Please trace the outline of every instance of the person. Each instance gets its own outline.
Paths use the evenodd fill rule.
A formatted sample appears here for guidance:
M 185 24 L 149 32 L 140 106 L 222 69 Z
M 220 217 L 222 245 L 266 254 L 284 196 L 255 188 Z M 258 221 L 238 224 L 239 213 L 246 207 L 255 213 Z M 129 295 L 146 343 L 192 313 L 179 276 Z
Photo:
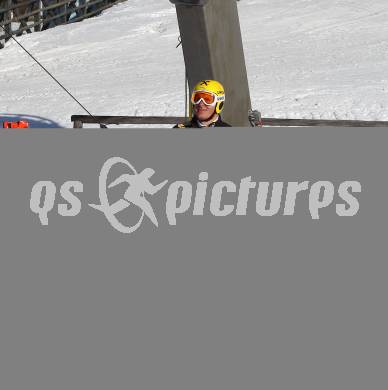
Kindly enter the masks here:
M 193 109 L 193 114 L 192 119 L 188 122 L 175 125 L 174 128 L 193 128 L 216 127 L 231 127 L 229 124 L 223 121 L 220 114 L 223 109 L 225 102 L 225 92 L 222 84 L 214 80 L 203 80 L 195 85 L 191 97 L 191 101 Z

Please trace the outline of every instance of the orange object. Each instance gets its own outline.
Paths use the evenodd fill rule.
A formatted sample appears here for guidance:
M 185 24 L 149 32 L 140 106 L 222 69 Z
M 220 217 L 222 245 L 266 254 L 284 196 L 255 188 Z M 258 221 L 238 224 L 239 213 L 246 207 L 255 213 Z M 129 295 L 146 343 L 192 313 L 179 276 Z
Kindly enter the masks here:
M 29 128 L 29 123 L 26 121 L 22 121 L 23 120 L 14 122 L 9 122 L 7 121 L 3 122 L 3 128 Z

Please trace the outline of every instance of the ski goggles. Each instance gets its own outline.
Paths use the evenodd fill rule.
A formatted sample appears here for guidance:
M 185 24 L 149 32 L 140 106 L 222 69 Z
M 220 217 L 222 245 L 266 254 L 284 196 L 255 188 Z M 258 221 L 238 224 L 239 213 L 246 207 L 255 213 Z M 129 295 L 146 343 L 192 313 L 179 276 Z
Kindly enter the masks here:
M 211 106 L 216 104 L 216 103 L 220 101 L 224 101 L 224 96 L 220 96 L 220 97 L 213 93 L 208 91 L 195 91 L 192 93 L 191 100 L 192 104 L 198 104 L 202 101 L 205 105 Z

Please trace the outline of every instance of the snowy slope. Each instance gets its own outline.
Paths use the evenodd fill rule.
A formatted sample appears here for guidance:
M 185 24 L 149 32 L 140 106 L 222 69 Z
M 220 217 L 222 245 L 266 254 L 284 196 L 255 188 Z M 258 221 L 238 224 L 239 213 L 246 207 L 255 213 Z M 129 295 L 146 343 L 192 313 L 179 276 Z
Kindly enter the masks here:
M 384 0 L 369 2 L 361 0 L 240 0 L 239 9 L 252 102 L 266 117 L 388 120 L 388 2 Z M 184 62 L 181 48 L 175 48 L 179 34 L 174 6 L 167 0 L 129 0 L 108 10 L 101 16 L 78 23 L 24 36 L 18 39 L 95 115 L 184 115 Z M 32 116 L 31 123 L 42 126 L 71 126 L 70 115 L 84 113 L 15 43 L 9 41 L 6 48 L 0 51 L 0 115 L 27 114 Z

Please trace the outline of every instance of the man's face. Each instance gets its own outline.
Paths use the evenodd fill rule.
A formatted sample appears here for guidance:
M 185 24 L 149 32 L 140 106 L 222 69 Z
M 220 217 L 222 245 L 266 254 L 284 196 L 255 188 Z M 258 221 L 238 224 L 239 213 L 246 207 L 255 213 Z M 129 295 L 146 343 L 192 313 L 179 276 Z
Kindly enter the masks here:
M 209 106 L 202 102 L 204 101 L 200 101 L 199 103 L 194 105 L 194 112 L 198 120 L 203 121 L 210 119 L 214 114 L 215 112 L 215 105 Z

